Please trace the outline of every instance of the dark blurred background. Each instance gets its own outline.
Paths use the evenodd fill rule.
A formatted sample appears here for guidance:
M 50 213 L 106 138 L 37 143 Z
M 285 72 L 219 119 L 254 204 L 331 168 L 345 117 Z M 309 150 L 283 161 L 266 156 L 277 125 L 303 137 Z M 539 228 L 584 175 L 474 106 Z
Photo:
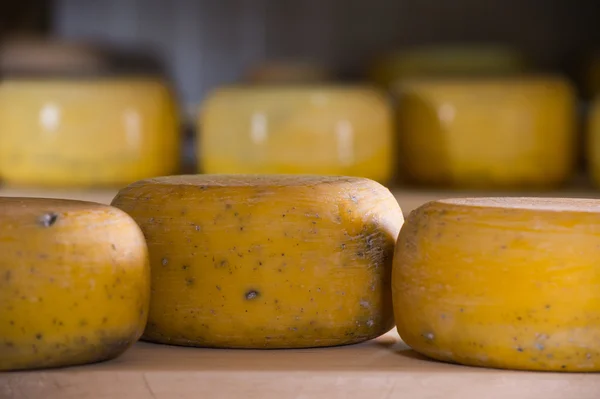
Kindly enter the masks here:
M 598 21 L 600 2 L 596 0 L 514 0 L 492 1 L 470 0 L 441 1 L 437 0 L 219 0 L 53 0 L 22 0 L 3 3 L 0 7 L 0 35 L 31 34 L 73 39 L 85 39 L 154 49 L 165 63 L 186 106 L 195 106 L 213 87 L 239 79 L 246 70 L 263 60 L 284 58 L 317 59 L 332 66 L 346 75 L 360 75 L 366 63 L 381 53 L 421 44 L 498 42 L 522 49 L 542 67 L 576 73 L 580 62 L 600 41 Z

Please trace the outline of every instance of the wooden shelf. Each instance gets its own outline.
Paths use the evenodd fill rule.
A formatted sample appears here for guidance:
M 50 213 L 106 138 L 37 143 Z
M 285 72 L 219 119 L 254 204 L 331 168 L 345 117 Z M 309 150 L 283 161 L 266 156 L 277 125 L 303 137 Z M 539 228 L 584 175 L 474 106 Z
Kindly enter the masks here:
M 363 344 L 343 347 L 299 350 L 229 350 L 189 348 L 139 343 L 119 358 L 112 361 L 85 366 L 43 371 L 0 373 L 0 398 L 5 399 L 147 399 L 237 398 L 252 399 L 308 398 L 313 399 L 358 398 L 376 399 L 399 398 L 423 399 L 427 398 L 462 399 L 521 399 L 556 398 L 597 399 L 600 392 L 600 379 L 597 374 L 579 374 L 508 371 L 466 367 L 431 361 L 408 349 L 393 331 L 380 338 Z

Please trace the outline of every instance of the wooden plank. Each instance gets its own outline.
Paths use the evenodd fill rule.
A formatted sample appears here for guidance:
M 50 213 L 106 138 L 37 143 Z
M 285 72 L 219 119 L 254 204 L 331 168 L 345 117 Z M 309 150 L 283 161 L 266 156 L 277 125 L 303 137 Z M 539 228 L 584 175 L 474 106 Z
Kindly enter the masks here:
M 395 398 L 494 399 L 557 398 L 597 399 L 600 392 L 600 378 L 594 374 L 546 373 L 503 371 L 446 364 L 429 360 L 407 348 L 393 331 L 380 338 L 363 344 L 334 348 L 295 350 L 229 350 L 189 348 L 139 343 L 121 357 L 112 361 L 85 366 L 43 371 L 0 373 L 0 398 L 7 399 L 41 398 L 48 399 L 147 399 L 236 398 L 252 399 L 309 398 L 313 399 L 358 398 L 380 399 Z

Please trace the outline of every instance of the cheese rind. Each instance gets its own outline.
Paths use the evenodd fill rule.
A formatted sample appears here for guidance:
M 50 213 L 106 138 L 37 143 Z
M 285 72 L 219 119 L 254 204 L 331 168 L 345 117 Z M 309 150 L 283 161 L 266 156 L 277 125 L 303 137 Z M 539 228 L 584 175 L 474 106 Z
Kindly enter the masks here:
M 172 94 L 161 80 L 149 78 L 74 78 L 70 80 L 51 79 L 43 80 L 9 79 L 0 83 L 0 179 L 15 185 L 58 186 L 101 186 L 124 185 L 143 178 L 176 173 L 179 167 L 180 140 L 175 105 Z
M 241 348 L 292 348 L 329 346 L 356 343 L 379 336 L 393 327 L 390 284 L 391 264 L 396 237 L 403 221 L 401 210 L 391 193 L 381 185 L 367 179 L 338 177 L 304 176 L 200 175 L 159 178 L 136 183 L 122 190 L 112 204 L 128 213 L 140 224 L 148 242 L 152 272 L 152 295 L 149 320 L 143 339 L 156 342 L 195 346 Z
M 562 185 L 572 175 L 576 150 L 575 117 L 575 96 L 571 85 L 561 77 L 540 76 L 519 78 L 439 79 L 417 79 L 405 82 L 398 87 L 400 98 L 398 107 L 399 125 L 398 129 L 401 172 L 405 179 L 417 184 L 465 188 L 508 189 L 530 188 L 547 189 Z
M 113 358 L 121 354 L 141 336 L 146 322 L 149 303 L 150 281 L 147 249 L 143 235 L 133 220 L 122 211 L 105 205 L 76 201 L 24 198 L 0 198 L 0 325 L 0 370 L 34 369 L 91 363 Z
M 325 85 L 299 86 L 282 85 L 260 88 L 256 86 L 222 88 L 211 94 L 203 104 L 199 117 L 199 124 L 202 134 L 199 139 L 197 147 L 200 171 L 207 173 L 313 174 L 359 176 L 382 182 L 390 180 L 394 167 L 393 118 L 391 109 L 384 95 L 379 91 L 370 87 Z
M 600 200 L 522 198 L 436 200 L 419 208 L 407 218 L 399 236 L 394 262 L 392 287 L 396 322 L 400 336 L 413 349 L 435 359 L 467 365 L 514 369 L 566 371 L 600 371 L 600 266 L 600 229 Z

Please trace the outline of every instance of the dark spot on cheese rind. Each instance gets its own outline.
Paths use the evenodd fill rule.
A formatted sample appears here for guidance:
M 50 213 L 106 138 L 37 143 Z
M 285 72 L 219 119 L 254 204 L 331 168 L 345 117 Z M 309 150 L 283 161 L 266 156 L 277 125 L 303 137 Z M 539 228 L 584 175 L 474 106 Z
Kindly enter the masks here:
M 57 214 L 52 212 L 48 212 L 40 216 L 38 220 L 40 225 L 44 227 L 50 227 L 55 224 L 58 218 Z
M 245 299 L 248 300 L 252 300 L 257 299 L 260 295 L 260 293 L 256 290 L 252 290 L 254 289 L 247 291 L 245 294 Z

